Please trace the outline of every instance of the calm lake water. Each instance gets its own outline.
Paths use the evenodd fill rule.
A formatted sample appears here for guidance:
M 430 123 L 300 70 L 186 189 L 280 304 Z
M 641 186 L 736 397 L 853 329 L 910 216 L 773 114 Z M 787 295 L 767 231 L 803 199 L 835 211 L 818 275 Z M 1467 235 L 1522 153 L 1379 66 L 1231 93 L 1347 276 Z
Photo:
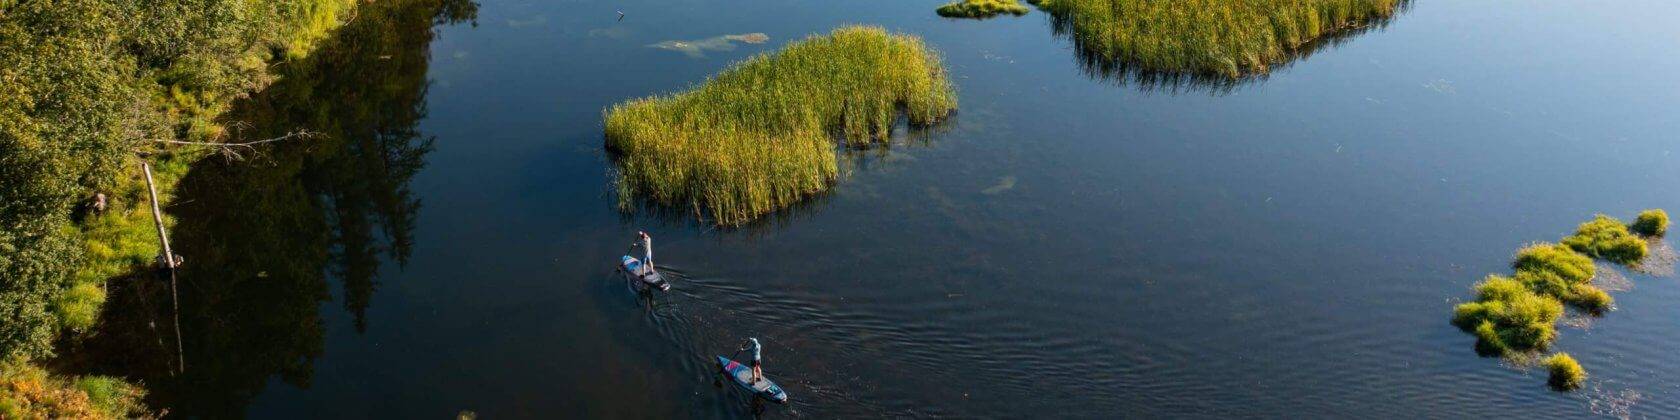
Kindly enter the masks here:
M 471 409 L 486 418 L 551 417 L 646 418 L 747 416 L 754 410 L 739 389 L 714 386 L 712 356 L 731 354 L 749 335 L 765 342 L 765 372 L 790 392 L 793 404 L 766 408 L 765 417 L 1485 417 L 1680 416 L 1680 278 L 1630 274 L 1613 313 L 1564 328 L 1555 348 L 1572 353 L 1593 375 L 1585 389 L 1570 394 L 1548 391 L 1543 371 L 1512 368 L 1473 352 L 1473 339 L 1447 323 L 1451 309 L 1485 273 L 1505 272 L 1512 252 L 1529 241 L 1556 240 L 1599 211 L 1626 219 L 1645 207 L 1679 210 L 1680 110 L 1680 3 L 1669 1 L 1415 1 L 1385 27 L 1345 38 L 1263 78 L 1231 87 L 1139 85 L 1089 71 L 1042 13 L 980 21 L 940 20 L 931 0 L 550 2 L 487 0 L 420 7 L 373 2 L 321 53 L 283 66 L 283 80 L 234 111 L 256 137 L 301 128 L 326 134 L 228 164 L 217 158 L 198 165 L 182 184 L 176 249 L 188 257 L 181 288 L 188 374 L 166 376 L 168 326 L 167 289 L 148 282 L 114 290 L 109 332 L 85 347 L 112 352 L 87 369 L 146 378 L 156 403 L 188 416 L 440 418 Z M 904 136 L 889 148 L 845 153 L 845 175 L 832 193 L 745 229 L 719 230 L 676 215 L 617 212 L 609 160 L 602 149 L 601 109 L 627 99 L 683 89 L 746 57 L 852 22 L 919 35 L 943 54 L 962 101 L 955 119 L 928 136 Z M 613 273 L 615 263 L 638 229 L 650 231 L 673 291 L 640 297 Z M 757 32 L 770 41 L 688 54 L 648 45 Z

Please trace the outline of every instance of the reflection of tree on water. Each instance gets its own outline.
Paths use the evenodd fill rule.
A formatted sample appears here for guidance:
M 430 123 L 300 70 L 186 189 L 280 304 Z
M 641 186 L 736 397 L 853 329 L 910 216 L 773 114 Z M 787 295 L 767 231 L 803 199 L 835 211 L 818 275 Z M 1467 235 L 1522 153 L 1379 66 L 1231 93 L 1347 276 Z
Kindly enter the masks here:
M 196 164 L 176 188 L 178 198 L 168 211 L 178 219 L 171 238 L 178 252 L 189 257 L 180 272 L 181 325 L 187 369 L 180 377 L 169 376 L 174 355 L 168 283 L 146 275 L 115 283 L 100 327 L 61 363 L 72 369 L 141 379 L 150 390 L 153 404 L 190 417 L 240 417 L 249 402 L 275 374 L 288 384 L 306 388 L 324 344 L 320 304 L 330 299 L 328 274 L 342 280 L 345 309 L 353 314 L 358 332 L 367 328 L 363 314 L 373 298 L 382 256 L 404 265 L 413 245 L 412 233 L 419 204 L 406 185 L 422 167 L 433 142 L 415 128 L 425 114 L 426 75 L 434 24 L 473 19 L 477 5 L 467 0 L 414 0 L 362 3 L 355 19 L 307 59 L 282 65 L 278 82 L 236 108 L 229 119 L 253 123 L 241 133 L 254 138 L 303 128 L 321 134 L 308 141 L 277 143 L 247 161 L 231 162 L 212 157 Z
M 1103 54 L 1103 47 L 1078 36 L 1074 21 L 1068 16 L 1045 12 L 1049 17 L 1054 33 L 1071 41 L 1079 64 L 1089 77 L 1139 89 L 1148 92 L 1164 92 L 1173 94 L 1193 92 L 1205 92 L 1216 95 L 1227 94 L 1238 88 L 1266 80 L 1269 73 L 1253 73 L 1234 78 L 1214 73 L 1163 71 L 1138 67 L 1127 61 Z M 1278 71 L 1329 47 L 1337 46 L 1367 32 L 1384 28 L 1410 5 L 1410 1 L 1400 1 L 1392 16 L 1374 18 L 1362 24 L 1319 36 L 1308 42 L 1288 49 L 1289 55 L 1285 61 L 1271 65 L 1268 71 Z

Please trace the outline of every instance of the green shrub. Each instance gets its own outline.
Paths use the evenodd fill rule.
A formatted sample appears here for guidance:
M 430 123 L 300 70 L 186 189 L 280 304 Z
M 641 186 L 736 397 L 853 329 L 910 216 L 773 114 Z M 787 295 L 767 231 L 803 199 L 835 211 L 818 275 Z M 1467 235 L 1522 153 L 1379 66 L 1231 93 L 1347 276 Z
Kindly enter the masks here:
M 89 401 L 96 410 L 107 415 L 111 418 L 121 418 L 146 412 L 146 408 L 141 402 L 144 392 L 139 388 L 120 379 L 107 376 L 85 376 L 75 380 L 75 386 L 87 395 Z
M 1596 274 L 1596 269 L 1589 257 L 1576 252 L 1570 247 L 1558 244 L 1542 243 L 1536 243 L 1520 249 L 1515 256 L 1512 267 L 1519 272 L 1530 271 L 1538 273 L 1552 273 L 1572 284 L 1589 282 Z
M 892 34 L 878 27 L 850 26 L 790 44 L 778 53 L 760 55 L 736 64 L 692 90 L 673 95 L 642 98 L 614 105 L 605 112 L 606 147 L 615 154 L 621 207 L 631 207 L 634 196 L 710 216 L 719 225 L 738 225 L 828 189 L 838 175 L 837 156 L 830 133 L 836 131 L 852 147 L 885 142 L 902 105 L 913 125 L 932 124 L 946 117 L 956 105 L 956 97 L 939 57 L 914 36 Z
M 1404 0 L 1173 0 L 1055 0 L 1034 2 L 1037 6 L 1053 16 L 1058 32 L 1071 33 L 1076 47 L 1106 61 L 1121 62 L 1126 66 L 1149 72 L 1182 72 L 1217 75 L 1230 78 L 1267 72 L 1271 66 L 1288 61 L 1298 51 L 1324 36 L 1377 23 L 1393 15 Z
M 1660 209 L 1651 209 L 1640 212 L 1635 221 L 1630 227 L 1632 231 L 1644 236 L 1660 236 L 1664 235 L 1670 223 L 1668 216 L 1664 210 Z
M 1562 390 L 1571 390 L 1580 388 L 1584 383 L 1587 377 L 1587 373 L 1571 355 L 1561 352 L 1546 358 L 1543 363 L 1547 368 L 1549 375 L 1548 383 L 1555 389 Z
M 945 17 L 962 18 L 988 18 L 1005 13 L 1017 16 L 1024 15 L 1029 11 L 1027 7 L 1022 5 L 1016 0 L 962 0 L 949 3 L 939 7 L 936 11 L 938 15 Z
M 84 331 L 93 326 L 106 297 L 105 291 L 94 283 L 84 283 L 72 287 L 66 292 L 60 295 L 54 303 L 54 309 L 61 325 L 73 331 Z
M 1575 234 L 1562 239 L 1561 243 L 1579 252 L 1595 257 L 1622 264 L 1634 264 L 1643 259 L 1647 253 L 1647 245 L 1644 241 L 1630 232 L 1628 227 L 1615 218 L 1600 214 L 1593 219 L 1580 225 Z

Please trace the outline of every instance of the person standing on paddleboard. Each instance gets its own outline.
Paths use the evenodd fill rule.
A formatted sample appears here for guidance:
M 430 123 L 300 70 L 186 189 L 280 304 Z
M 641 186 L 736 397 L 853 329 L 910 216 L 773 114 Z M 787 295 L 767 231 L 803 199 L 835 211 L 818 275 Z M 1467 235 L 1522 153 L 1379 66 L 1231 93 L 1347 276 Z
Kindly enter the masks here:
M 761 346 L 759 342 L 756 338 L 749 338 L 749 346 L 751 350 L 752 357 L 749 365 L 752 371 L 754 384 L 763 379 L 761 366 L 762 356 Z
M 651 236 L 643 231 L 638 231 L 638 236 L 641 244 L 645 251 L 645 258 L 643 262 L 645 269 L 643 273 L 637 273 L 638 276 L 644 276 L 654 272 L 653 259 L 653 255 L 651 243 Z

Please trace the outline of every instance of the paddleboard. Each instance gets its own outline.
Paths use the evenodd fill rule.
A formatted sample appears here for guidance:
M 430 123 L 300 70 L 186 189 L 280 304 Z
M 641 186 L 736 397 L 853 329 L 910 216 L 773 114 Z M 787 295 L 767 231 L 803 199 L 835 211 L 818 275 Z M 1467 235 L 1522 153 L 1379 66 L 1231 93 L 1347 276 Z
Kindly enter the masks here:
M 669 283 L 665 281 L 660 273 L 633 257 L 627 255 L 622 257 L 622 266 L 627 274 L 635 278 L 639 281 L 649 286 L 662 291 L 668 291 L 671 287 Z
M 778 403 L 787 403 L 788 395 L 777 385 L 766 377 L 756 382 L 752 381 L 752 369 L 748 365 L 734 361 L 722 356 L 717 356 L 718 363 L 722 371 L 733 379 L 737 384 L 756 395 Z

